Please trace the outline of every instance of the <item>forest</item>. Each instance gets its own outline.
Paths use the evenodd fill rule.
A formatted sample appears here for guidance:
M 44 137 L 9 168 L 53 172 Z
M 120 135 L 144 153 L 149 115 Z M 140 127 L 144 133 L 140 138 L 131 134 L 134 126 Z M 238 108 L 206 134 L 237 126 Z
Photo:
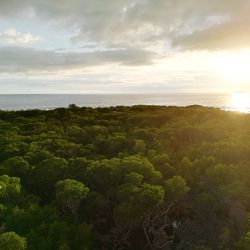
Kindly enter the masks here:
M 250 250 L 250 115 L 194 105 L 186 107 L 144 106 L 97 108 L 81 107 L 72 104 L 67 108 L 48 110 L 0 111 L 0 250 L 7 250 L 169 250 Z

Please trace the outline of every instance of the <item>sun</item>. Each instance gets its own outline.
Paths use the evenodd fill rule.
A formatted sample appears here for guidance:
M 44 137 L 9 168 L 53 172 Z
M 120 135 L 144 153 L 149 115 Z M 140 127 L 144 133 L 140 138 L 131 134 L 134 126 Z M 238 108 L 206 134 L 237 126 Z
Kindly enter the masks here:
M 250 97 L 248 93 L 234 93 L 231 98 L 231 105 L 232 109 L 238 111 L 238 112 L 242 112 L 246 113 L 249 112 L 250 104 Z

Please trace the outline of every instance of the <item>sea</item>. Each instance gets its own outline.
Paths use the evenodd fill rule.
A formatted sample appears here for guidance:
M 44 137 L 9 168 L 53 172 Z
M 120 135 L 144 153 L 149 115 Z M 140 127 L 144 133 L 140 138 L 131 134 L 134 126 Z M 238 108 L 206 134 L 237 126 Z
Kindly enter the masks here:
M 194 94 L 190 93 L 186 94 L 178 93 L 158 93 L 156 94 L 3 94 L 5 95 L 0 94 L 0 110 L 21 110 L 40 109 L 47 110 L 62 107 L 67 107 L 71 104 L 74 104 L 80 107 L 100 107 L 121 106 L 144 105 L 180 106 L 200 105 L 219 108 L 234 111 L 234 108 L 230 106 L 230 102 L 231 96 L 226 94 Z M 244 111 L 246 112 L 250 112 L 250 107 Z

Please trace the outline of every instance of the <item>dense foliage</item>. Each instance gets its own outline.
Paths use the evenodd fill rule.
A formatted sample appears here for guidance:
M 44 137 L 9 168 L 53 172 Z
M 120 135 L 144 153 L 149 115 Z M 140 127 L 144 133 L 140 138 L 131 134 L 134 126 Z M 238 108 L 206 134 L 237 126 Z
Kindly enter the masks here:
M 67 109 L 63 108 L 46 111 L 37 110 L 10 112 L 0 110 L 0 249 L 43 250 L 142 249 L 183 249 L 187 250 L 230 249 L 245 250 L 250 249 L 250 223 L 248 216 L 250 209 L 250 115 L 223 111 L 216 109 L 197 106 L 183 107 L 167 107 L 145 106 L 98 108 L 79 108 L 71 104 Z

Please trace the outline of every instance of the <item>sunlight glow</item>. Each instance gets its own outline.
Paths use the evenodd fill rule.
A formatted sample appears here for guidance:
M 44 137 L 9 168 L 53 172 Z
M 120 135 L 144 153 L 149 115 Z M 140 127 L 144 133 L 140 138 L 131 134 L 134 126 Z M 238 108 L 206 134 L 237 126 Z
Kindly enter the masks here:
M 250 62 L 250 51 L 241 51 L 241 52 L 226 54 L 218 56 L 215 61 L 215 66 L 218 71 L 226 77 L 231 79 L 232 80 L 243 81 L 250 80 L 250 72 L 249 68 Z
M 250 98 L 249 94 L 245 93 L 236 93 L 232 95 L 231 101 L 231 105 L 233 109 L 239 112 L 242 112 L 247 113 L 249 111 L 250 105 Z

